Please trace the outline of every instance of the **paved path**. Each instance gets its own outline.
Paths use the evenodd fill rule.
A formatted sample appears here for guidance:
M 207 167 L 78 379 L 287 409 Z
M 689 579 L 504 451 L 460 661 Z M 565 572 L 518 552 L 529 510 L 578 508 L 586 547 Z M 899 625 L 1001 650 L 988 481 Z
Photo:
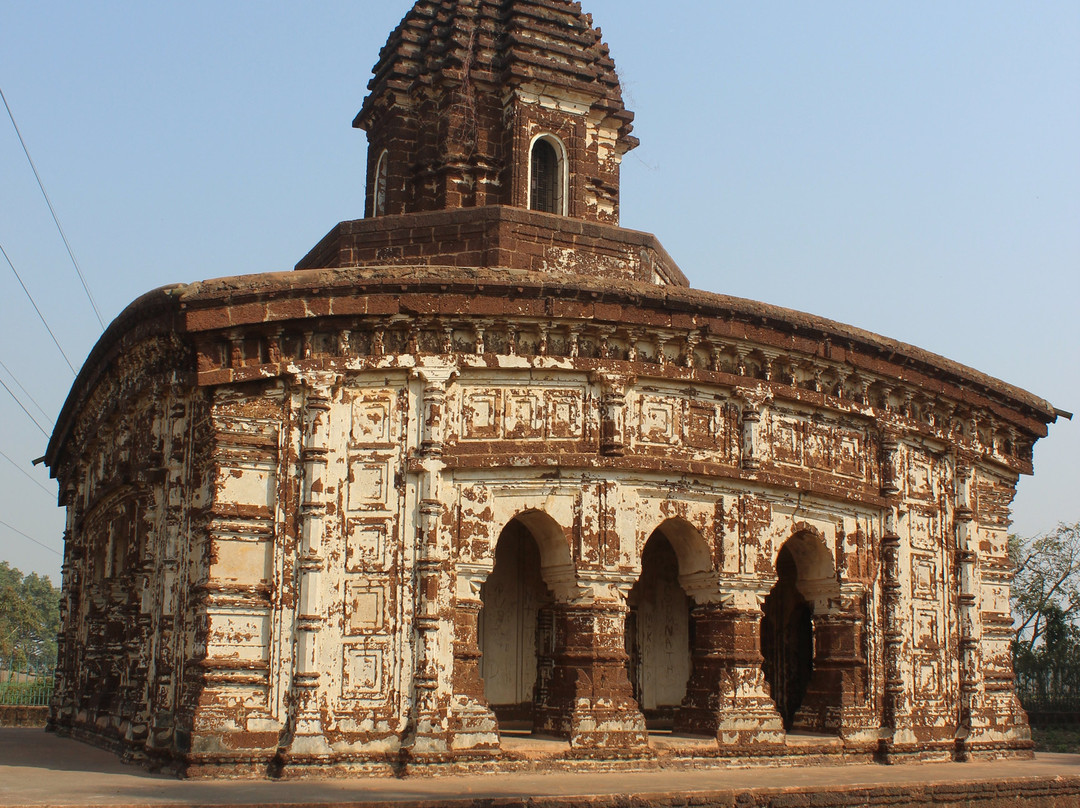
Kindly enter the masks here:
M 636 798 L 616 801 L 623 806 L 660 804 L 659 794 L 678 804 L 735 804 L 729 800 L 710 802 L 703 795 L 721 792 L 738 794 L 743 805 L 748 792 L 809 788 L 825 794 L 867 788 L 891 792 L 944 784 L 951 793 L 961 794 L 960 784 L 976 782 L 982 790 L 998 781 L 1041 783 L 1075 783 L 1075 793 L 1080 794 L 1080 755 L 1040 755 L 1032 761 L 798 767 L 708 768 L 693 770 L 599 773 L 521 773 L 490 775 L 455 775 L 442 777 L 317 779 L 286 781 L 182 781 L 149 773 L 137 766 L 124 764 L 111 753 L 36 729 L 0 729 L 0 806 L 151 806 L 174 805 L 268 806 L 272 805 L 369 806 L 409 803 L 430 806 L 473 804 L 477 800 L 524 805 L 566 805 L 598 804 L 597 795 L 625 795 Z M 1042 805 L 1080 804 L 1057 796 Z M 787 799 L 772 804 L 810 805 Z M 870 802 L 846 802 L 852 806 Z M 926 801 L 938 804 L 940 797 Z

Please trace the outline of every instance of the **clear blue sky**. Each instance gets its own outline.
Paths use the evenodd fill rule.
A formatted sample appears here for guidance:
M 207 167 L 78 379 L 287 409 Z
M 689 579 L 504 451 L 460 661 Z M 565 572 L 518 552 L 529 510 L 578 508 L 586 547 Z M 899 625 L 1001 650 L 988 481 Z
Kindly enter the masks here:
M 623 164 L 623 225 L 656 233 L 696 287 L 805 310 L 916 344 L 1028 389 L 1067 411 L 1080 408 L 1080 2 L 1028 2 L 744 2 L 585 0 L 614 55 L 642 144 Z M 106 322 L 138 295 L 158 285 L 225 275 L 289 269 L 335 222 L 363 215 L 365 137 L 350 127 L 381 46 L 410 0 L 297 3 L 211 2 L 0 2 L 0 81 Z M 9 122 L 0 109 L 0 239 L 76 367 L 101 333 Z M 0 457 L 0 519 L 54 549 L 50 553 L 0 525 L 0 560 L 58 578 L 63 522 L 51 480 L 28 462 L 44 453 L 46 439 L 0 388 L 0 449 L 52 493 L 46 493 Z M 0 358 L 53 419 L 73 377 L 0 258 Z M 1023 479 L 1014 506 L 1015 531 L 1028 534 L 1080 519 L 1080 421 L 1058 423 L 1036 449 L 1036 477 Z M 0 379 L 19 392 L 2 368 Z

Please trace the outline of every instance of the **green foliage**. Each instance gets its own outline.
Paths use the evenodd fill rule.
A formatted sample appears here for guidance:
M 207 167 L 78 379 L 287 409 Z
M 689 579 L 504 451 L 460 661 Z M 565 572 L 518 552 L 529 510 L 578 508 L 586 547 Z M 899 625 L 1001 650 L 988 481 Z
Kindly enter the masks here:
M 1049 533 L 1031 538 L 1010 537 L 1009 552 L 1016 570 L 1012 590 L 1013 615 L 1017 623 L 1017 653 L 1034 653 L 1038 647 L 1048 643 L 1059 645 L 1075 634 L 1075 625 L 1080 613 L 1080 523 L 1070 525 L 1062 524 Z
M 1013 587 L 1013 612 L 1017 625 L 1014 656 L 1018 695 L 1026 709 L 1056 712 L 1080 712 L 1080 627 L 1076 624 L 1080 616 L 1080 524 L 1062 525 L 1048 534 L 1030 539 L 1011 539 L 1010 552 L 1016 571 Z
M 0 668 L 45 670 L 55 667 L 60 619 L 59 612 L 60 590 L 53 586 L 49 579 L 33 573 L 25 576 L 6 562 L 0 562 Z

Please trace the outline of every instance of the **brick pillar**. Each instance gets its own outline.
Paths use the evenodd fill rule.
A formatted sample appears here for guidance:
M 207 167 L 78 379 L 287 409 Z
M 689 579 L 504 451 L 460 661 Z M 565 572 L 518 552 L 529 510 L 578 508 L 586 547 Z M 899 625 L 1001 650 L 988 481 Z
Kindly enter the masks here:
M 865 636 L 865 593 L 860 584 L 846 584 L 842 587 L 839 608 L 826 606 L 832 599 L 814 596 L 814 670 L 801 705 L 793 722 L 793 729 L 827 733 L 835 733 L 846 739 L 864 740 L 877 735 L 878 720 L 868 703 L 867 682 L 868 671 Z
M 768 589 L 756 584 L 745 587 L 718 587 L 713 582 L 703 587 L 684 582 L 695 602 L 692 617 L 694 628 L 694 645 L 692 649 L 692 668 L 685 698 L 676 715 L 674 727 L 676 732 L 714 736 L 723 745 L 760 747 L 783 743 L 784 731 L 781 718 L 769 693 L 762 670 L 760 629 L 762 612 L 759 605 Z
M 628 656 L 625 649 L 626 596 L 630 583 L 600 586 L 602 593 L 595 597 L 581 596 L 571 601 L 559 600 L 553 608 L 554 628 L 553 668 L 542 701 L 536 705 L 534 731 L 569 739 L 572 749 L 638 752 L 647 751 L 647 733 L 644 719 L 633 696 L 627 672 Z
M 451 749 L 476 753 L 491 754 L 499 749 L 498 723 L 486 700 L 483 680 L 479 672 L 481 653 L 478 642 L 478 620 L 483 604 L 479 596 L 480 589 L 491 570 L 490 566 L 457 564 L 457 593 L 454 614 L 454 630 L 451 715 L 450 719 Z

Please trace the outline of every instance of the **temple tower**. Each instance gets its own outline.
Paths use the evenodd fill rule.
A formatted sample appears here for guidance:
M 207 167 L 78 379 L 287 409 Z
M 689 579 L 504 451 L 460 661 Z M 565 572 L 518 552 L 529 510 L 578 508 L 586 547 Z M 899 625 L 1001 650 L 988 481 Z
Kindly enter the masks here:
M 619 218 L 619 172 L 622 156 L 639 143 L 631 134 L 633 114 L 624 108 L 618 76 L 600 32 L 577 3 L 566 0 L 421 0 L 409 11 L 381 51 L 368 96 L 352 124 L 369 135 L 366 217 L 492 205 L 505 205 L 616 225 Z

